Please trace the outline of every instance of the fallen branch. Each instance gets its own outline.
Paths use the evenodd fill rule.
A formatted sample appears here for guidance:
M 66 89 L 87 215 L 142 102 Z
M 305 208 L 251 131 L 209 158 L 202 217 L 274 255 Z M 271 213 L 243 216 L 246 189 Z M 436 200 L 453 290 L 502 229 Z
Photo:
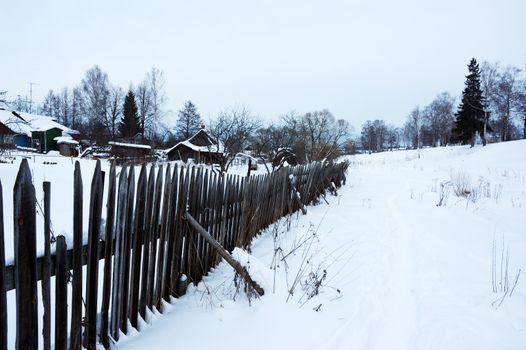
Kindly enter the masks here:
M 188 212 L 186 212 L 184 216 L 190 225 L 212 246 L 235 270 L 245 281 L 248 285 L 254 289 L 260 296 L 264 296 L 264 291 L 262 287 L 256 282 L 251 278 L 246 268 L 233 258 L 228 251 L 221 246 Z

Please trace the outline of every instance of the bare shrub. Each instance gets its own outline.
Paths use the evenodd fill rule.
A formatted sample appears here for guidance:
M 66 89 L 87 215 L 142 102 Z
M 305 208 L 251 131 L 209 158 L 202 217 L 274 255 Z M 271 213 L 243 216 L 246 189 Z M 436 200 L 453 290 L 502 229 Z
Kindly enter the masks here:
M 458 197 L 468 197 L 472 190 L 471 179 L 467 173 L 460 171 L 450 173 L 451 181 L 455 195 Z
M 500 307 L 505 300 L 506 296 L 511 297 L 518 283 L 520 275 L 522 271 L 519 269 L 515 276 L 512 283 L 510 283 L 509 264 L 510 266 L 510 253 L 509 244 L 506 244 L 505 239 L 503 234 L 502 240 L 502 244 L 498 243 L 495 236 L 493 237 L 492 252 L 492 292 L 502 294 L 498 299 L 492 302 L 492 306 L 496 308 Z M 498 251 L 500 247 L 500 258 Z

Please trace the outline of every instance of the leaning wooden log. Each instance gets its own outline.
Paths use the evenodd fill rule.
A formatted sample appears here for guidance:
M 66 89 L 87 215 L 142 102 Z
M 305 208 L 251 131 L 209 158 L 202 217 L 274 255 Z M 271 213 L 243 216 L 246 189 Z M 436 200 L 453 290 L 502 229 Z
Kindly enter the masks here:
M 260 296 L 264 296 L 264 290 L 257 282 L 253 281 L 245 267 L 244 267 L 230 255 L 230 253 L 221 246 L 188 212 L 185 213 L 185 218 L 192 227 L 214 248 L 235 270 L 245 281 L 248 285 L 254 289 Z

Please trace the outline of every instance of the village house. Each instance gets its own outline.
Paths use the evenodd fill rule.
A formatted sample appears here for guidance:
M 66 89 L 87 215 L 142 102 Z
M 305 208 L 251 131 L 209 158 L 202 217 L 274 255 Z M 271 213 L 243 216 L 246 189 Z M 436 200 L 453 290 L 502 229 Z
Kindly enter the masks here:
M 217 140 L 210 135 L 203 125 L 198 132 L 188 139 L 180 142 L 166 151 L 168 160 L 181 160 L 186 162 L 190 159 L 197 163 L 206 163 L 208 164 L 221 163 L 224 156 L 221 145 Z
M 0 146 L 11 148 L 25 148 L 32 149 L 41 153 L 46 153 L 52 150 L 60 150 L 56 139 L 60 137 L 70 137 L 74 135 L 79 135 L 78 131 L 69 128 L 56 122 L 50 117 L 8 110 L 0 107 Z

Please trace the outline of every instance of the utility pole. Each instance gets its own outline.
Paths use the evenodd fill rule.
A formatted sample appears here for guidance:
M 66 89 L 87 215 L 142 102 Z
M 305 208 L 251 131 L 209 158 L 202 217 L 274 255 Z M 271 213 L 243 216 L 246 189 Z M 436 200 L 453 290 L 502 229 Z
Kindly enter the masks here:
M 39 83 L 31 82 L 27 82 L 30 86 L 30 94 L 29 109 L 29 113 L 32 113 L 32 107 L 33 101 L 32 97 L 33 85 L 39 85 Z

